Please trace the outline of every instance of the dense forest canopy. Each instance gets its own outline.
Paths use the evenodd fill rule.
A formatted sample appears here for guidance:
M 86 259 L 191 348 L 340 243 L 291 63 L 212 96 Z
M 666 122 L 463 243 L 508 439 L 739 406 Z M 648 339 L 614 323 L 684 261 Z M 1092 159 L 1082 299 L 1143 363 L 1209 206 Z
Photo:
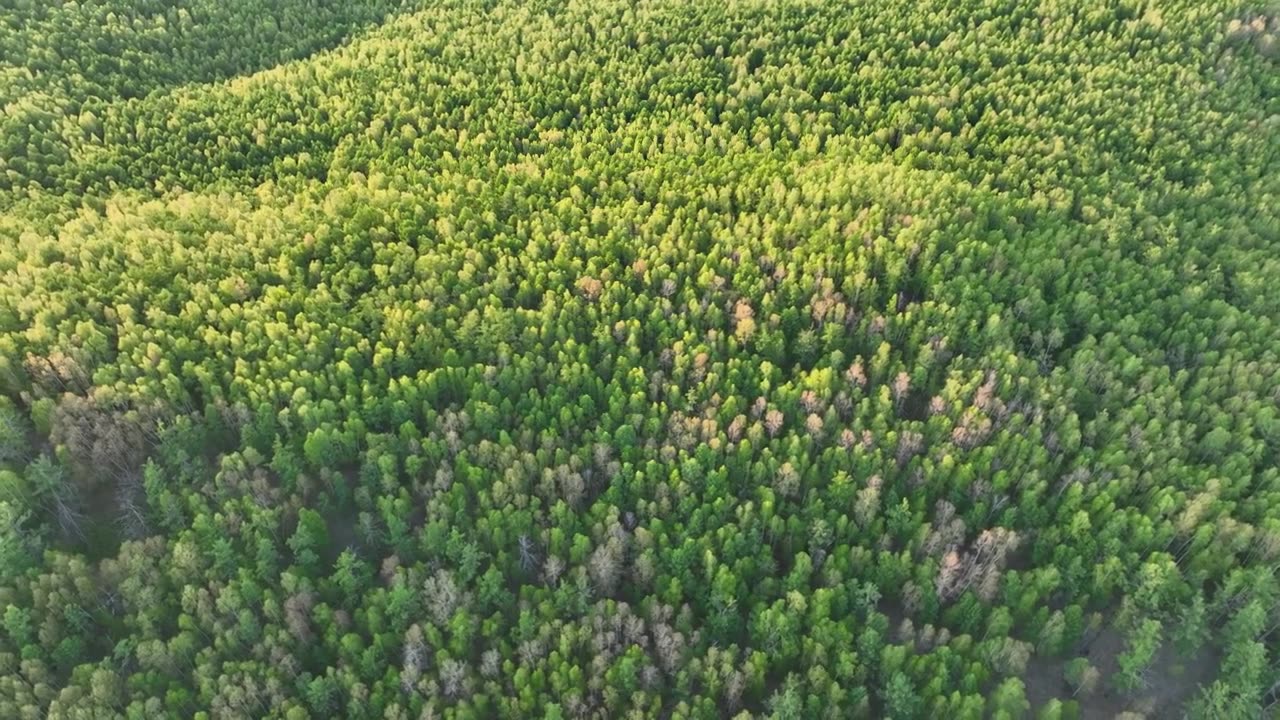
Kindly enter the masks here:
M 1280 709 L 1280 5 L 1258 0 L 941 0 L 884 2 L 609 0 L 83 0 L 0 0 L 0 718 L 1172 718 L 1256 720 Z

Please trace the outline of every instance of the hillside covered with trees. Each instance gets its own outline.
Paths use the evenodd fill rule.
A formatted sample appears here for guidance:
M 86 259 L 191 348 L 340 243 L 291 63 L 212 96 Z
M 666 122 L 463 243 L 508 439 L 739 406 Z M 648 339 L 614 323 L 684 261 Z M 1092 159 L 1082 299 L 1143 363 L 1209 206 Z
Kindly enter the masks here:
M 888 0 L 884 2 L 612 0 L 0 0 L 0 718 L 852 718 L 1252 720 L 1280 715 L 1280 5 L 1262 0 Z

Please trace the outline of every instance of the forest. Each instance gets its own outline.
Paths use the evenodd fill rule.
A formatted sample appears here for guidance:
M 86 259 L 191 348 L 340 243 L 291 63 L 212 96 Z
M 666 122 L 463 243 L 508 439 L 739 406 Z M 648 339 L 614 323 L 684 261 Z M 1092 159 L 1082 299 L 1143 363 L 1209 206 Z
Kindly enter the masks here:
M 746 719 L 1253 720 L 1280 718 L 1280 8 L 1273 0 L 724 0 L 0 0 L 0 719 Z

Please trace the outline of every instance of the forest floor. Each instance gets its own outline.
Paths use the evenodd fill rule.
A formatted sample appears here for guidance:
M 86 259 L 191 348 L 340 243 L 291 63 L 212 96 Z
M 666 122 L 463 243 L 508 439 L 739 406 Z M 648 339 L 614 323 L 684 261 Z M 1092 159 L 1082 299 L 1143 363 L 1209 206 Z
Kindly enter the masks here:
M 1106 628 L 1087 647 L 1083 655 L 1100 671 L 1099 685 L 1091 694 L 1082 693 L 1073 698 L 1079 703 L 1083 720 L 1108 719 L 1127 711 L 1140 713 L 1153 718 L 1178 717 L 1182 706 L 1191 699 L 1199 685 L 1211 683 L 1217 675 L 1220 659 L 1216 651 L 1206 646 L 1189 658 L 1180 656 L 1172 646 L 1167 644 L 1160 649 L 1147 672 L 1149 683 L 1145 689 L 1129 695 L 1114 690 L 1110 683 L 1119 670 L 1117 658 L 1124 650 L 1124 640 L 1120 633 Z M 1064 680 L 1064 670 L 1069 658 L 1037 657 L 1029 662 L 1024 677 L 1027 696 L 1033 708 L 1041 707 L 1052 698 L 1071 699 L 1072 688 Z

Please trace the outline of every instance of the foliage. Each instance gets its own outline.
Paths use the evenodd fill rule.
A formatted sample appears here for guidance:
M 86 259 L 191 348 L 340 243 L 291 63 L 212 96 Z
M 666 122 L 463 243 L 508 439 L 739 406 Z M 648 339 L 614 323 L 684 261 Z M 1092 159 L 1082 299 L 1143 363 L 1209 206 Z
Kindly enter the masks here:
M 0 28 L 0 717 L 1008 717 L 1092 717 L 1107 698 L 1177 717 L 1262 717 L 1280 702 L 1280 311 L 1277 209 L 1280 100 L 1275 8 L 1229 3 L 676 3 L 450 0 L 439 2 L 19 2 Z M 1206 661 L 1216 666 L 1195 684 L 1177 678 L 1173 666 Z

